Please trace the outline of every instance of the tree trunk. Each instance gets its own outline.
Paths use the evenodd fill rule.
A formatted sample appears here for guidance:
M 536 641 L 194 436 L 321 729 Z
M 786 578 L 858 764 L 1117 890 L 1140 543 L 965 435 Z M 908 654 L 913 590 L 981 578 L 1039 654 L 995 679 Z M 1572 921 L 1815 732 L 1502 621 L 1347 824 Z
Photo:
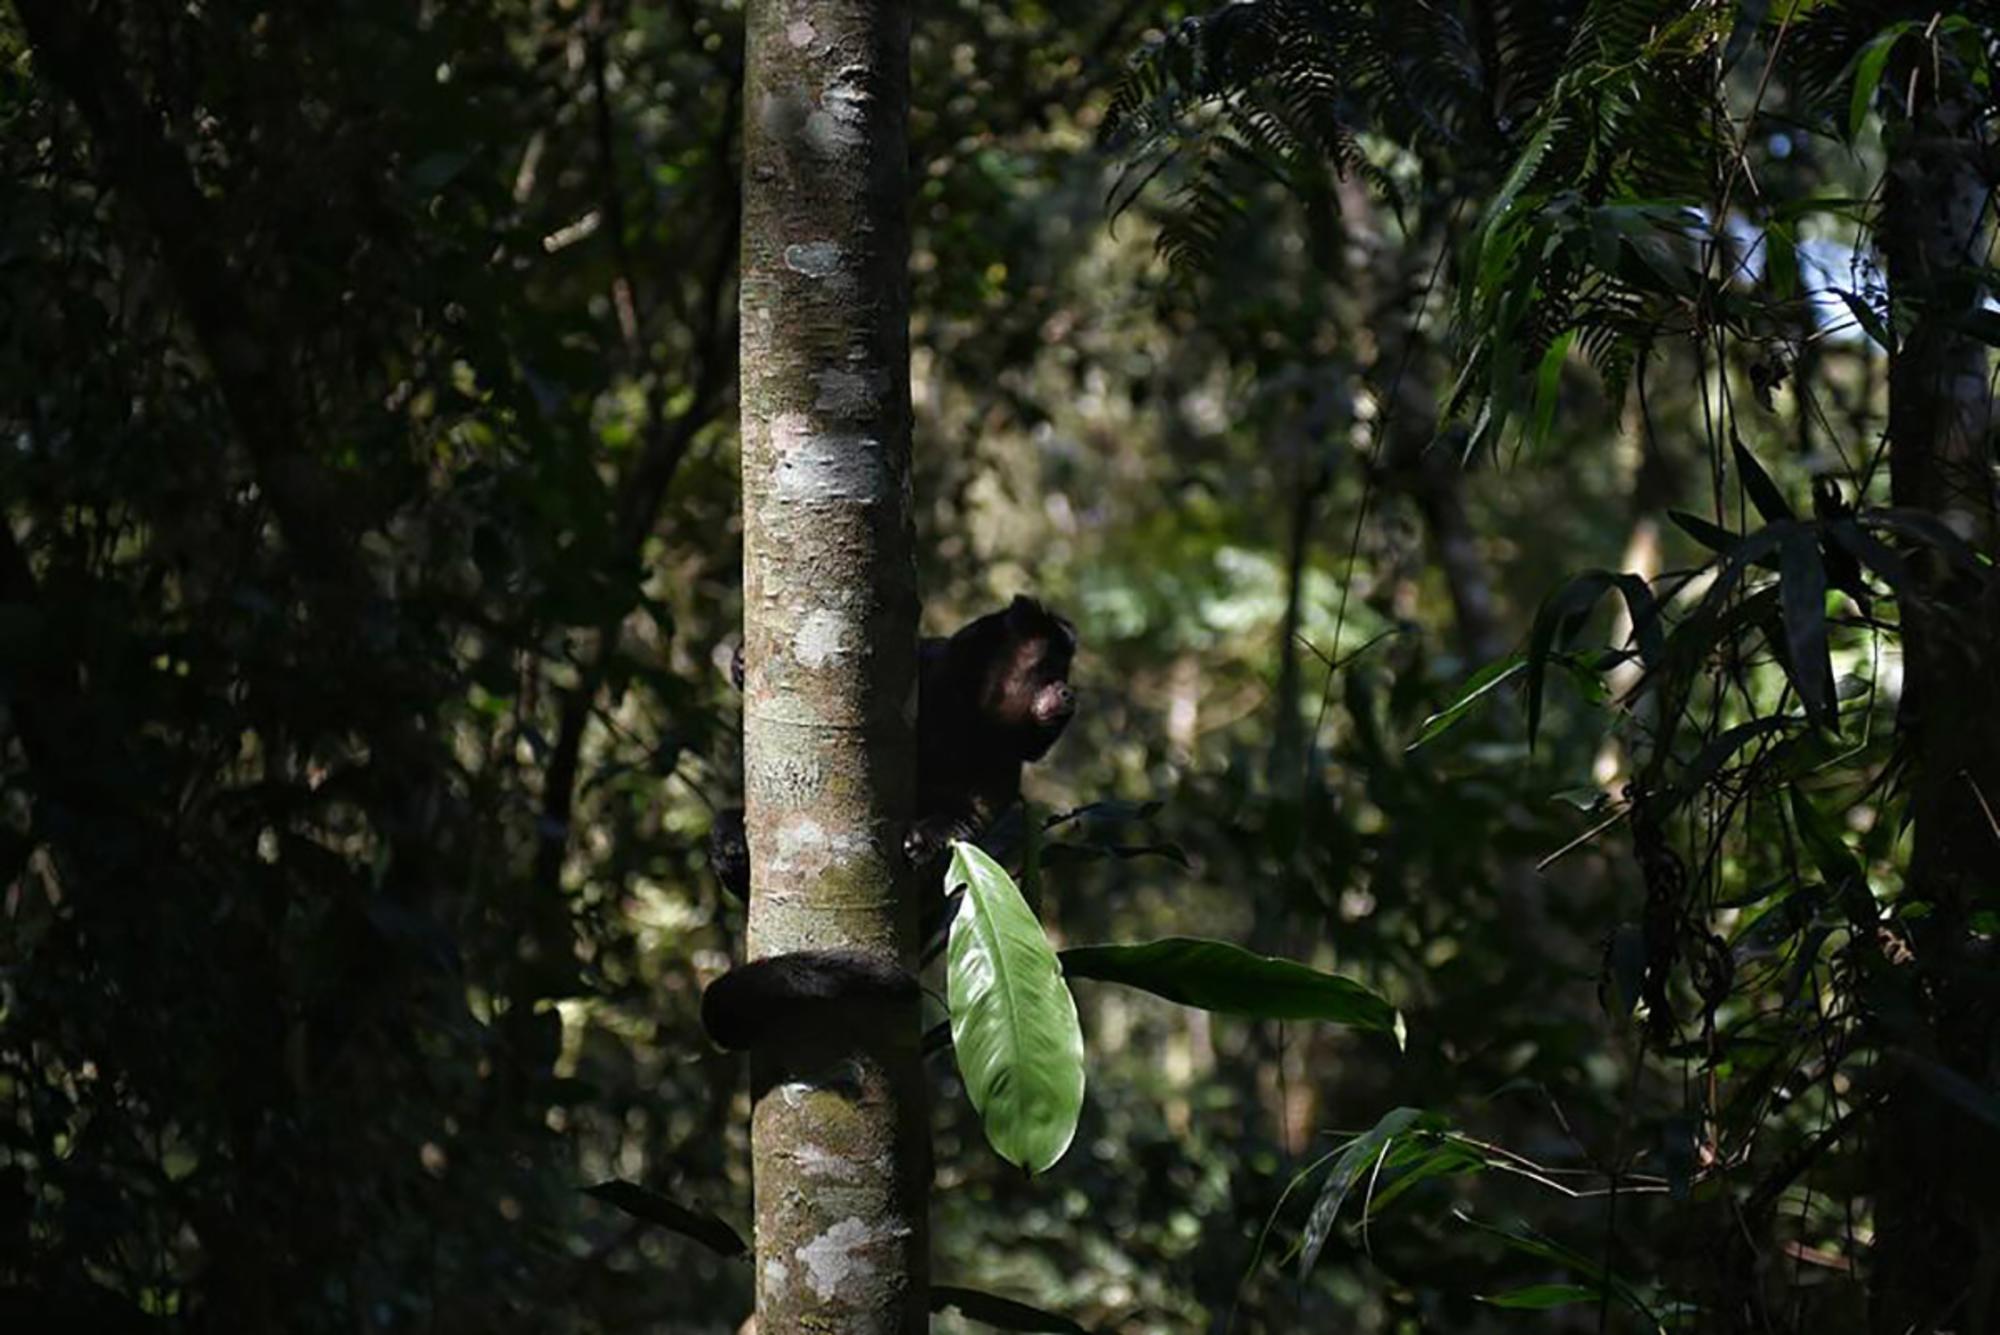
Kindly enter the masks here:
M 911 530 L 905 122 L 910 8 L 896 0 L 753 0 L 747 14 L 741 303 L 742 449 L 744 524 L 746 822 L 753 865 L 748 948 L 752 957 L 837 947 L 915 963 L 918 916 L 899 849 L 912 813 L 917 609 Z M 853 1023 L 780 1036 L 752 1053 L 758 1329 L 769 1331 L 918 1332 L 926 1329 L 928 1157 L 916 999 L 857 1009 Z
M 1992 961 L 1979 955 L 1971 914 L 1994 903 L 2000 840 L 1992 812 L 2000 807 L 2000 581 L 1970 579 L 1925 552 L 1910 594 L 1901 601 L 1905 672 L 1902 721 L 1911 759 L 1908 787 L 1914 841 L 1905 894 L 1927 912 L 1907 919 L 1916 956 L 1905 977 L 1921 1023 L 1884 1025 L 1889 1096 L 1877 1134 L 1878 1204 L 1871 1320 L 1877 1332 L 1991 1329 L 2000 1243 L 1992 1133 L 1940 1090 L 1953 1077 L 1992 1089 L 1994 1019 Z M 1880 231 L 1897 326 L 1906 330 L 1890 366 L 1889 442 L 1894 503 L 1936 516 L 1989 554 L 1997 551 L 1988 351 L 1964 333 L 1964 318 L 1985 296 L 1978 274 L 1990 242 L 1973 104 L 1967 97 L 1930 86 L 1936 65 L 1927 53 L 1908 112 L 1892 116 Z

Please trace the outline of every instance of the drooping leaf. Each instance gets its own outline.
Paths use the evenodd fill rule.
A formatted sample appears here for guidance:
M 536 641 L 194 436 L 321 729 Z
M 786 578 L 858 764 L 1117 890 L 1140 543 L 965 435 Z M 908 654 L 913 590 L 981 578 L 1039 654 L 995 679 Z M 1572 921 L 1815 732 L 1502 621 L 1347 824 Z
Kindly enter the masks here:
M 1549 660 L 1560 639 L 1566 638 L 1586 617 L 1597 601 L 1614 581 L 1610 572 L 1595 569 L 1575 576 L 1546 600 L 1538 611 L 1531 632 L 1526 661 L 1526 683 L 1529 745 L 1532 751 L 1537 738 L 1543 703 L 1543 691 Z
M 973 844 L 955 841 L 946 890 L 965 889 L 965 896 L 951 927 L 947 955 L 947 993 L 955 1057 L 968 1094 L 997 1153 L 1031 1173 L 1043 1171 L 1059 1160 L 1073 1139 L 1081 1110 L 1085 1080 L 1082 1037 L 1075 1004 L 1045 933 L 1006 871 Z
M 1670 509 L 1668 515 L 1671 521 L 1704 547 L 1720 555 L 1728 555 L 1741 540 L 1742 536 L 1700 517 L 1683 511 Z
M 1841 837 L 1837 825 L 1823 813 L 1798 786 L 1788 788 L 1789 807 L 1801 841 L 1821 878 L 1834 893 L 1851 922 L 1872 927 L 1878 915 L 1863 863 Z
M 1906 20 L 1888 25 L 1867 43 L 1857 56 L 1848 113 L 1847 131 L 1850 141 L 1858 137 L 1881 82 L 1887 62 L 1898 40 L 1917 25 L 1912 21 Z
M 1591 569 L 1575 576 L 1543 603 L 1532 626 L 1526 660 L 1529 746 L 1532 750 L 1538 734 L 1547 669 L 1554 651 L 1566 644 L 1583 625 L 1600 597 L 1609 589 L 1617 588 L 1625 600 L 1642 660 L 1650 666 L 1658 663 L 1664 655 L 1666 645 L 1656 600 L 1646 582 L 1634 574 Z
M 1604 980 L 1600 987 L 1600 998 L 1613 1019 L 1623 1021 L 1630 1018 L 1642 999 L 1642 987 L 1647 957 L 1646 943 L 1642 929 L 1637 924 L 1623 923 L 1615 928 L 1606 946 Z
M 724 1257 L 742 1256 L 748 1249 L 746 1242 L 730 1225 L 707 1210 L 682 1204 L 636 1183 L 614 1179 L 585 1188 L 584 1193 L 608 1204 L 635 1218 L 686 1236 Z
M 1989 571 L 1991 562 L 1934 514 L 1903 507 L 1865 511 L 1856 517 L 1866 529 L 1881 528 L 1932 547 L 1963 572 L 1983 575 Z
M 1683 771 L 1674 787 L 1671 802 L 1677 804 L 1703 790 L 1723 765 L 1746 744 L 1757 737 L 1783 728 L 1795 722 L 1782 715 L 1768 715 L 1728 729 L 1709 741 Z
M 1736 17 L 1724 48 L 1721 70 L 1724 74 L 1735 66 L 1749 46 L 1768 15 L 1771 0 L 1738 0 Z
M 1074 947 L 1060 954 L 1066 976 L 1125 984 L 1199 1009 L 1266 1019 L 1326 1021 L 1397 1035 L 1401 1043 L 1402 1020 L 1393 1005 L 1358 983 L 1290 960 L 1263 956 L 1226 942 L 1193 938 L 1168 938 L 1141 944 Z
M 1894 333 L 1882 316 L 1862 295 L 1835 288 L 1834 293 L 1841 299 L 1866 335 L 1886 352 L 1894 353 L 1896 344 Z
M 966 1317 L 1001 1330 L 1024 1332 L 1048 1332 L 1054 1335 L 1088 1335 L 1088 1328 L 1067 1317 L 1034 1307 L 1026 1303 L 966 1287 L 932 1284 L 930 1288 L 929 1311 L 936 1313 L 955 1308 Z
M 1608 1296 L 1642 1317 L 1655 1330 L 1663 1329 L 1658 1317 L 1644 1301 L 1633 1284 L 1603 1267 L 1598 1261 L 1540 1234 L 1524 1223 L 1505 1227 L 1484 1222 L 1464 1212 L 1456 1214 L 1462 1222 L 1498 1240 L 1511 1249 L 1563 1267 L 1593 1282 L 1601 1294 Z
M 1793 680 L 1810 719 L 1830 729 L 1838 725 L 1825 610 L 1827 578 L 1818 544 L 1806 529 L 1790 533 L 1780 545 L 1780 607 L 1786 638 L 1786 654 Z
M 1453 1135 L 1406 1138 L 1393 1147 L 1384 1162 L 1384 1169 L 1368 1199 L 1367 1212 L 1369 1219 L 1379 1216 L 1404 1194 L 1434 1177 L 1483 1171 L 1489 1163 L 1487 1156 L 1466 1141 Z
M 1350 1141 L 1333 1164 L 1310 1213 L 1302 1239 L 1299 1256 L 1299 1275 L 1302 1280 L 1309 1275 L 1331 1233 L 1341 1207 L 1357 1182 L 1381 1160 L 1396 1137 L 1424 1122 L 1442 1129 L 1442 1120 L 1420 1109 L 1401 1106 L 1384 1115 L 1375 1126 Z
M 1563 332 L 1550 342 L 1537 368 L 1529 436 L 1529 448 L 1538 450 L 1547 444 L 1560 396 L 1561 372 L 1579 332 L 1573 328 Z
M 1991 1089 L 1931 1057 L 1905 1049 L 1890 1049 L 1892 1058 L 1914 1070 L 1935 1092 L 1959 1106 L 1963 1111 L 1985 1123 L 1995 1131 L 2000 1131 L 2000 1097 Z
M 1902 556 L 1872 536 L 1852 516 L 1843 516 L 1825 521 L 1825 527 L 1834 542 L 1882 580 L 1894 594 L 1901 595 L 1907 587 L 1909 579 L 1908 564 Z
M 1795 519 L 1796 515 L 1781 491 L 1750 452 L 1739 436 L 1732 432 L 1732 451 L 1746 491 L 1759 515 L 1768 523 Z

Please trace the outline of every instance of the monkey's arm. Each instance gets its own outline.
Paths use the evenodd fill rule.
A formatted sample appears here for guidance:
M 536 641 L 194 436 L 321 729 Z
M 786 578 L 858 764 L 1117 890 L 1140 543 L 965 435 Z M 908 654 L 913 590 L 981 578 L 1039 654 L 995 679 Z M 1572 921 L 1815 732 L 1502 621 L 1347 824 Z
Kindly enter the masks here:
M 744 810 L 738 806 L 717 811 L 711 828 L 708 844 L 708 854 L 711 867 L 723 889 L 738 901 L 748 903 L 750 871 Z

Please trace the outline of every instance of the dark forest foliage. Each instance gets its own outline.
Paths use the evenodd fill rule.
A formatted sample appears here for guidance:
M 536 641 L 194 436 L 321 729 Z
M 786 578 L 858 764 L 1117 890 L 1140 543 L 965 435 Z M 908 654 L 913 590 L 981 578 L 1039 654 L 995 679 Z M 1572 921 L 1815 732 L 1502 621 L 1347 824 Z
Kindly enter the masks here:
M 1058 945 L 1203 936 L 1336 971 L 1400 1011 L 1409 1042 L 1216 1002 L 1119 988 L 1144 959 L 1071 951 L 1091 1077 L 1068 1155 L 1031 1181 L 994 1156 L 947 1060 L 935 1064 L 937 1325 L 1057 1312 L 1096 1330 L 1981 1330 L 1994 1309 L 2000 692 L 1988 291 L 1997 15 L 1986 5 L 1259 1 L 1223 6 L 954 3 L 916 13 L 912 181 L 917 510 L 928 634 L 1030 592 L 1077 623 L 1079 713 L 1001 843 Z M 741 952 L 743 915 L 705 865 L 709 823 L 736 799 L 736 289 L 741 7 L 625 0 L 306 4 L 10 0 L 0 6 L 0 1241 L 0 1321 L 23 1330 L 736 1330 L 751 1308 L 744 1067 L 701 1037 L 699 992 Z

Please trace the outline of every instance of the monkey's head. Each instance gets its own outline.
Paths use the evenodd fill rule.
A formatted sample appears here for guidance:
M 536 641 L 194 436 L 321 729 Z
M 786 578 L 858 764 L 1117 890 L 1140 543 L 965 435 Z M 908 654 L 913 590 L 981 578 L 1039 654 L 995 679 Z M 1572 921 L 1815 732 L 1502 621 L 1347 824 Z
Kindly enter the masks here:
M 1070 623 L 1031 598 L 1018 595 L 1007 608 L 972 621 L 951 637 L 948 650 L 960 680 L 973 694 L 967 703 L 985 731 L 1011 754 L 1028 763 L 1040 759 L 1059 737 L 1076 711 L 1076 695 L 1068 680 L 1077 637 Z

